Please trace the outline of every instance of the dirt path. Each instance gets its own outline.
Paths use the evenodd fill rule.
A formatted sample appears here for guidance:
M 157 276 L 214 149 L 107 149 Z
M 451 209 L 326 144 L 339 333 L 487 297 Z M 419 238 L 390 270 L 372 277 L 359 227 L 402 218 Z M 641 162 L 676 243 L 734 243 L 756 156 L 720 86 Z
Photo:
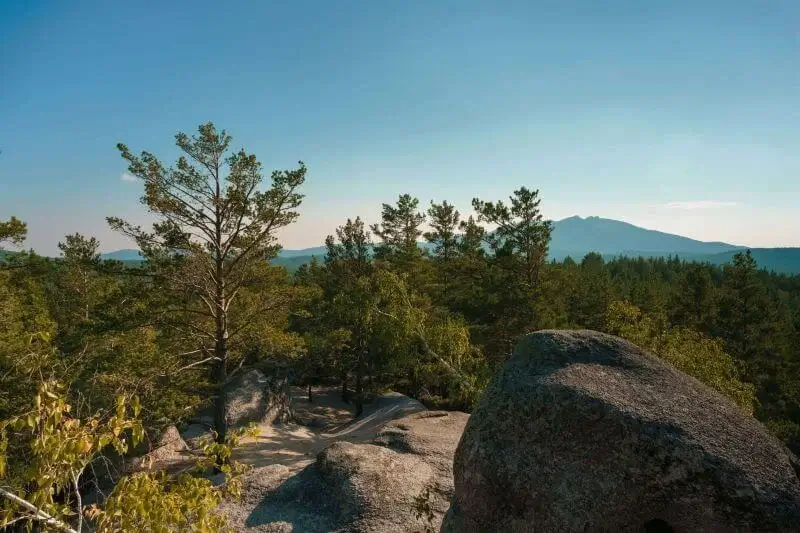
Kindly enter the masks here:
M 334 442 L 342 440 L 357 443 L 372 441 L 383 426 L 390 420 L 426 409 L 419 402 L 397 393 L 391 393 L 380 396 L 372 403 L 364 406 L 364 413 L 354 421 L 354 406 L 343 402 L 338 387 L 313 387 L 313 403 L 308 403 L 305 389 L 292 387 L 291 391 L 293 408 L 298 421 L 279 425 L 260 424 L 258 436 L 244 441 L 234 457 L 257 468 L 270 465 L 285 465 L 292 471 L 298 471 L 312 462 L 319 451 Z
M 420 402 L 397 393 L 384 394 L 364 407 L 363 415 L 354 420 L 354 407 L 341 401 L 338 387 L 318 387 L 313 390 L 313 403 L 308 403 L 305 389 L 293 388 L 291 401 L 297 422 L 278 425 L 261 424 L 259 436 L 245 441 L 235 454 L 236 458 L 251 465 L 254 469 L 245 477 L 241 498 L 224 501 L 222 508 L 234 530 L 238 532 L 299 533 L 321 533 L 331 531 L 332 524 L 336 522 L 336 504 L 326 496 L 326 487 L 314 470 L 305 468 L 315 461 L 318 453 L 328 446 L 339 441 L 365 443 L 373 441 L 380 430 L 390 421 L 426 409 Z

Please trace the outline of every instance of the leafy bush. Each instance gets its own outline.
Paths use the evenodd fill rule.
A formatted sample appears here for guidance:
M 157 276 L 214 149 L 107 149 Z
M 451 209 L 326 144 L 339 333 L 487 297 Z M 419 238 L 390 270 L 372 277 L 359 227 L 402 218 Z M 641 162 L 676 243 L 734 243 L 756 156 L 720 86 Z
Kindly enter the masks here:
M 639 308 L 626 302 L 615 301 L 608 305 L 606 316 L 606 331 L 624 338 L 662 358 L 683 372 L 695 378 L 728 397 L 749 413 L 753 414 L 756 403 L 754 387 L 740 380 L 740 373 L 733 358 L 724 351 L 722 342 L 685 327 L 670 327 L 663 317 L 643 313 Z

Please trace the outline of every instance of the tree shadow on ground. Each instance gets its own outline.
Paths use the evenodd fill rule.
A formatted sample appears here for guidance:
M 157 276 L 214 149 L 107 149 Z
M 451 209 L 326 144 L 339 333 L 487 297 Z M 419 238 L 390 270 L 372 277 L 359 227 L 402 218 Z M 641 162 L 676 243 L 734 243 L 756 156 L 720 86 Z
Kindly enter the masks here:
M 342 509 L 338 498 L 332 492 L 331 487 L 322 480 L 316 464 L 310 464 L 301 471 L 285 480 L 279 487 L 269 492 L 247 517 L 245 525 L 252 528 L 278 523 L 290 524 L 293 533 L 322 533 L 337 530 L 343 527 L 349 518 L 353 517 L 354 509 Z

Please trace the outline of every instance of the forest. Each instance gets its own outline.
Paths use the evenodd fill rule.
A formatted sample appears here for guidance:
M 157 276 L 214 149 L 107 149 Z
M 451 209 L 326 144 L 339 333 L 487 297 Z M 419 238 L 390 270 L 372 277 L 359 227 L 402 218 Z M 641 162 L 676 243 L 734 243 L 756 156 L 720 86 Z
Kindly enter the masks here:
M 145 474 L 120 482 L 102 507 L 82 507 L 79 488 L 94 458 L 111 450 L 124 455 L 167 425 L 179 423 L 204 407 L 214 412 L 215 442 L 208 442 L 205 467 L 235 478 L 243 469 L 229 457 L 242 432 L 227 426 L 219 391 L 244 370 L 257 367 L 269 375 L 290 376 L 297 385 L 336 384 L 358 413 L 380 391 L 396 390 L 440 409 L 470 411 L 493 374 L 523 334 L 542 329 L 592 329 L 624 337 L 727 396 L 760 421 L 796 453 L 800 452 L 800 277 L 762 270 L 747 250 L 721 266 L 666 258 L 604 257 L 597 253 L 548 262 L 551 223 L 542 216 L 540 192 L 530 185 L 506 193 L 506 198 L 475 198 L 469 207 L 428 201 L 404 193 L 382 205 L 380 220 L 370 224 L 355 213 L 327 236 L 325 257 L 300 267 L 294 274 L 271 262 L 280 250 L 279 231 L 297 220 L 303 200 L 303 185 L 314 173 L 303 164 L 266 175 L 254 153 L 232 149 L 232 136 L 207 122 L 192 135 L 179 133 L 174 138 L 183 155 L 172 163 L 117 145 L 129 173 L 142 184 L 142 206 L 157 221 L 148 229 L 110 215 L 106 223 L 135 242 L 146 261 L 137 266 L 100 258 L 101 243 L 89 235 L 67 234 L 59 244 L 61 258 L 46 258 L 24 248 L 26 224 L 7 213 L 0 221 L 0 339 L 0 525 L 41 523 L 65 531 L 80 531 L 85 516 L 101 531 L 117 531 L 133 524 L 149 523 L 214 532 L 225 526 L 212 511 L 221 496 L 204 477 L 186 475 L 177 480 Z

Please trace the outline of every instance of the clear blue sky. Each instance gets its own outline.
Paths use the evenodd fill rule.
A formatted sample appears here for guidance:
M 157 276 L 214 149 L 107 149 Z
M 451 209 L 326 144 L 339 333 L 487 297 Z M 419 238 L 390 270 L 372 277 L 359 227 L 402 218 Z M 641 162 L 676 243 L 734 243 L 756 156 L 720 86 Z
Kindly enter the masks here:
M 498 199 L 522 184 L 542 190 L 544 214 L 552 218 L 599 215 L 706 240 L 721 240 L 754 246 L 800 245 L 800 1 L 786 0 L 653 2 L 629 1 L 476 2 L 468 1 L 121 2 L 0 0 L 0 220 L 14 214 L 30 223 L 29 245 L 41 253 L 55 254 L 57 240 L 75 230 L 101 238 L 105 251 L 132 245 L 106 228 L 106 214 L 146 220 L 138 201 L 141 185 L 120 179 L 126 167 L 114 147 L 118 141 L 174 159 L 173 135 L 209 120 L 233 133 L 234 143 L 258 154 L 267 170 L 306 161 L 310 170 L 302 221 L 282 234 L 286 248 L 315 246 L 349 215 L 375 221 L 381 205 L 408 191 L 424 201 L 448 199 L 468 213 L 470 198 Z

